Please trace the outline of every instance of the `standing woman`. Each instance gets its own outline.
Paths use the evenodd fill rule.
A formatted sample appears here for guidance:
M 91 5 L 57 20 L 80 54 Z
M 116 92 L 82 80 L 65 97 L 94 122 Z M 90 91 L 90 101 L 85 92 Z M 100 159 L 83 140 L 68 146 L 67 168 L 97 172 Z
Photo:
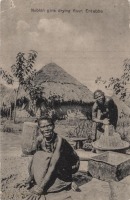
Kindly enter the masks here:
M 101 134 L 103 134 L 105 130 L 104 129 L 104 125 L 112 125 L 115 130 L 116 130 L 117 123 L 118 117 L 118 110 L 116 105 L 112 98 L 108 97 L 105 96 L 103 91 L 99 90 L 97 90 L 94 92 L 94 96 L 95 102 L 92 109 L 92 118 L 93 122 L 92 133 L 92 137 L 93 141 L 95 141 L 100 138 Z

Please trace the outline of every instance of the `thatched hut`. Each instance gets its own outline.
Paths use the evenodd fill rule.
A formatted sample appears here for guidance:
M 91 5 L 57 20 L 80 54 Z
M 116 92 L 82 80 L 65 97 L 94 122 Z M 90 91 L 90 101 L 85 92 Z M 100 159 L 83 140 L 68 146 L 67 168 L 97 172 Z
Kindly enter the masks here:
M 93 97 L 92 93 L 87 87 L 82 84 L 69 74 L 60 67 L 54 63 L 50 63 L 41 68 L 37 73 L 37 74 L 34 80 L 34 84 L 38 86 L 39 84 L 42 89 L 42 93 L 41 97 L 37 100 L 36 105 L 35 111 L 39 111 L 41 116 L 45 114 L 46 115 L 48 111 L 50 115 L 56 115 L 56 117 L 61 118 L 70 117 L 87 118 L 91 118 L 91 110 L 93 103 Z M 22 106 L 28 111 L 29 111 L 31 103 L 31 101 L 27 92 L 25 92 L 23 88 L 20 88 L 18 95 L 18 100 L 16 101 L 19 101 L 24 98 L 27 100 L 27 105 Z M 7 94 L 4 99 L 7 103 L 8 98 L 10 102 L 15 101 L 15 96 L 14 92 L 11 92 L 11 94 Z M 20 112 L 16 111 L 18 112 L 20 117 Z
M 36 103 L 35 110 L 36 112 L 38 110 L 37 114 L 40 115 L 44 115 L 48 110 L 50 114 L 56 115 L 60 118 L 70 117 L 71 118 L 75 117 L 82 118 L 91 118 L 91 109 L 94 101 L 92 92 L 85 86 L 78 81 L 64 70 L 60 67 L 54 63 L 50 63 L 41 68 L 37 73 L 37 74 L 34 80 L 34 84 L 36 85 L 40 85 L 42 89 L 42 96 L 38 99 Z M 26 92 L 21 88 L 18 95 L 17 105 L 17 109 L 22 101 L 23 105 L 22 103 L 22 109 L 17 110 L 18 115 L 22 117 L 29 117 L 28 112 L 31 114 L 30 112 L 32 108 L 32 106 L 29 94 Z M 6 88 L 2 86 L 1 89 L 1 106 L 4 102 L 4 104 L 9 106 L 14 104 L 16 98 L 16 94 L 15 93 L 12 89 Z M 118 109 L 119 117 L 123 115 L 130 116 L 130 111 L 129 107 L 115 96 L 112 97 L 117 105 Z
M 45 113 L 44 112 L 46 106 L 44 100 L 46 99 L 52 112 L 61 117 L 69 116 L 72 117 L 85 117 L 90 118 L 91 114 L 91 109 L 93 102 L 93 98 L 92 93 L 87 87 L 82 84 L 69 74 L 60 67 L 54 63 L 50 63 L 41 68 L 38 72 L 34 80 L 35 84 L 41 86 L 43 90 L 42 91 L 42 97 L 38 103 L 38 107 L 40 105 L 41 112 Z

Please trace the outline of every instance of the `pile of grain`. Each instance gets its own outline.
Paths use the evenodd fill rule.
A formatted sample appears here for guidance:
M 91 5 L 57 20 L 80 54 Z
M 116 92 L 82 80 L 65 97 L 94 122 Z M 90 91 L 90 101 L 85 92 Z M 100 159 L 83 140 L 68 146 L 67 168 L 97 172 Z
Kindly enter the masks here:
M 101 136 L 99 140 L 98 140 L 94 143 L 94 147 L 104 150 L 113 150 L 124 149 L 128 147 L 129 147 L 129 146 L 128 142 L 121 140 L 121 138 L 119 134 L 117 133 L 113 133 L 113 135 L 107 135 L 105 134 Z

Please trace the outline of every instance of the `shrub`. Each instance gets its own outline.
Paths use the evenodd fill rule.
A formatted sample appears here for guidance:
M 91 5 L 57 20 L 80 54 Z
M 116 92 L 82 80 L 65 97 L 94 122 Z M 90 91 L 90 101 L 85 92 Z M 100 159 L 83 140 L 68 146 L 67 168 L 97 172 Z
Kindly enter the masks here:
M 75 137 L 80 138 L 78 137 L 86 138 L 86 139 L 88 142 L 91 141 L 92 126 L 92 121 L 88 120 L 84 120 L 86 119 L 82 120 L 79 120 L 75 122 L 75 128 L 73 132 L 69 131 L 68 133 L 68 137 Z

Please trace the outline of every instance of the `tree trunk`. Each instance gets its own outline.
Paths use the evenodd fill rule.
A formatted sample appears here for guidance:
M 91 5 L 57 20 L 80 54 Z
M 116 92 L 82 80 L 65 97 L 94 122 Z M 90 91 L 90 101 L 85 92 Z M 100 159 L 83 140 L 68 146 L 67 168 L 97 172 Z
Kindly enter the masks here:
M 10 112 L 9 117 L 11 122 L 12 114 L 12 109 L 10 104 Z
M 18 92 L 19 92 L 20 85 L 19 85 L 17 90 L 16 88 L 16 96 L 14 106 L 14 123 L 16 123 L 16 105 L 18 96 Z

